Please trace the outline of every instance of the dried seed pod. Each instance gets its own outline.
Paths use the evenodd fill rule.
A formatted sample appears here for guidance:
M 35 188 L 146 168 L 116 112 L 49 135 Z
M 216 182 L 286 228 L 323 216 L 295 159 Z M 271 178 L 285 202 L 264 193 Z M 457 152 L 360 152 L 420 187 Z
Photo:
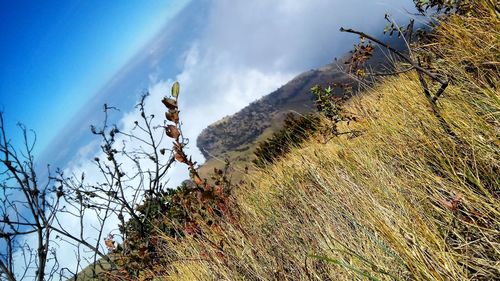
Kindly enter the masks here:
M 179 123 L 179 111 L 175 110 L 169 110 L 169 111 L 165 113 L 165 115 L 166 119 L 177 124 Z
M 166 97 L 162 99 L 162 103 L 170 110 L 177 110 L 177 101 L 173 99 L 167 98 Z
M 176 126 L 172 125 L 168 125 L 165 127 L 166 135 L 169 136 L 171 138 L 176 139 L 180 136 L 180 132 L 177 128 Z
M 175 161 L 176 159 L 177 161 L 182 163 L 186 163 L 186 159 L 185 158 L 182 154 L 178 153 L 176 153 L 174 157 L 175 157 Z

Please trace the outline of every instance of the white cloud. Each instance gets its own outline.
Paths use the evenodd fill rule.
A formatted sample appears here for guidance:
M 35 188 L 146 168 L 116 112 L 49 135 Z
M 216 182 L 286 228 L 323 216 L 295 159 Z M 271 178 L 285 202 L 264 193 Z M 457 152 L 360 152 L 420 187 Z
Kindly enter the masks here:
M 382 24 L 384 20 L 384 13 L 388 12 L 401 18 L 403 6 L 412 7 L 412 1 L 391 0 L 381 1 L 357 0 L 318 0 L 300 1 L 292 0 L 270 1 L 265 0 L 247 1 L 221 0 L 213 1 L 202 43 L 204 51 L 216 53 L 221 57 L 225 57 L 234 64 L 266 71 L 302 71 L 328 63 L 335 56 L 341 55 L 352 46 L 348 42 L 353 42 L 357 39 L 351 35 L 338 32 L 341 26 L 361 29 L 367 32 L 375 32 L 380 33 Z

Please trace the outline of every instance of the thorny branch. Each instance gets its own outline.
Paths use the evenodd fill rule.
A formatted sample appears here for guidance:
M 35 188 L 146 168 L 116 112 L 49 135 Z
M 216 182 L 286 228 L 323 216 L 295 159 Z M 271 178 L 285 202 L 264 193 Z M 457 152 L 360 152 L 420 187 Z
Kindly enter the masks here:
M 340 31 L 359 35 L 363 38 L 366 38 L 374 42 L 390 51 L 399 57 L 403 60 L 411 65 L 411 68 L 417 70 L 418 73 L 422 73 L 428 76 L 433 80 L 440 83 L 441 85 L 440 87 L 434 95 L 435 96 L 431 96 L 429 90 L 424 87 L 424 91 L 431 102 L 435 103 L 442 94 L 449 84 L 449 80 L 445 79 L 439 75 L 423 67 L 417 62 L 415 62 L 412 58 L 408 56 L 396 49 L 378 39 L 363 32 L 352 29 L 346 29 L 341 26 Z

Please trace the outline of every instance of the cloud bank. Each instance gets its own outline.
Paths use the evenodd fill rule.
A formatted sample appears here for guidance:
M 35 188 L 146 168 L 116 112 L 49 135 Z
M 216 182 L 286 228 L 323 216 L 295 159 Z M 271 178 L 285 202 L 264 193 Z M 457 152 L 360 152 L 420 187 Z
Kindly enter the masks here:
M 397 19 L 407 18 L 405 10 L 413 5 L 411 1 L 390 0 L 384 1 L 368 1 L 364 0 L 342 1 L 322 0 L 300 1 L 291 0 L 271 1 L 262 0 L 247 1 L 218 0 L 211 3 L 202 35 L 193 42 L 185 54 L 183 71 L 175 77 L 163 77 L 167 80 L 153 81 L 150 87 L 151 96 L 149 108 L 159 115 L 164 109 L 159 101 L 169 91 L 168 84 L 176 80 L 181 82 L 181 94 L 180 105 L 185 134 L 192 142 L 189 150 L 199 162 L 203 162 L 203 158 L 194 143 L 197 136 L 205 127 L 227 115 L 235 113 L 253 101 L 275 90 L 302 72 L 329 63 L 336 57 L 345 54 L 357 40 L 353 35 L 338 32 L 341 26 L 356 28 L 370 33 L 381 34 L 384 22 L 384 13 L 389 13 Z M 173 183 L 180 182 L 177 173 L 172 173 Z

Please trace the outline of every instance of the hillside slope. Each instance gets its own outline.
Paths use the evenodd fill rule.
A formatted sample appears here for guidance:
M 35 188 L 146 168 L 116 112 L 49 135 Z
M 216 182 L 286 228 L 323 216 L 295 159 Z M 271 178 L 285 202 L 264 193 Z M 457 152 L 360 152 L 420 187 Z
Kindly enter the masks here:
M 310 112 L 314 110 L 314 106 L 312 97 L 309 93 L 309 89 L 316 84 L 323 84 L 330 81 L 340 81 L 345 82 L 349 81 L 347 75 L 338 71 L 336 64 L 330 64 L 321 69 L 308 71 L 298 76 L 274 92 L 252 103 L 240 111 L 233 115 L 223 119 L 203 130 L 197 139 L 197 145 L 203 153 L 205 158 L 209 159 L 213 156 L 220 157 L 224 151 L 233 151 L 237 149 L 242 145 L 251 143 L 257 139 L 264 131 L 264 130 L 272 125 L 272 121 L 280 112 L 289 111 L 295 111 L 301 113 Z
M 358 82 L 346 73 L 344 63 L 349 55 L 345 55 L 344 58 L 324 66 L 318 69 L 310 70 L 299 75 L 275 91 L 252 103 L 233 115 L 226 117 L 203 130 L 197 139 L 197 146 L 208 161 L 214 158 L 232 158 L 235 152 L 244 152 L 236 154 L 244 155 L 251 151 L 256 141 L 264 139 L 281 127 L 284 117 L 289 111 L 303 114 L 315 111 L 313 99 L 310 89 L 316 85 L 325 85 L 329 83 L 349 83 L 353 85 L 356 92 L 358 88 Z M 375 70 L 390 68 L 391 64 L 391 57 L 377 49 L 368 65 Z M 390 44 L 403 50 L 403 40 L 391 39 Z M 340 90 L 336 94 L 341 95 Z
M 341 130 L 358 130 L 364 132 L 356 138 L 337 137 L 324 144 L 322 135 L 317 135 L 272 166 L 249 174 L 246 182 L 232 192 L 239 219 L 204 225 L 200 235 L 187 236 L 180 240 L 165 238 L 165 249 L 169 256 L 163 267 L 155 275 L 170 280 L 498 280 L 500 255 L 500 136 L 499 49 L 500 21 L 486 0 L 476 2 L 473 12 L 466 16 L 452 15 L 435 30 L 435 41 L 416 48 L 415 55 L 430 57 L 434 70 L 453 79 L 451 84 L 437 103 L 438 116 L 429 105 L 416 74 L 412 72 L 388 78 L 350 101 L 346 109 L 360 117 L 358 122 L 340 125 Z

